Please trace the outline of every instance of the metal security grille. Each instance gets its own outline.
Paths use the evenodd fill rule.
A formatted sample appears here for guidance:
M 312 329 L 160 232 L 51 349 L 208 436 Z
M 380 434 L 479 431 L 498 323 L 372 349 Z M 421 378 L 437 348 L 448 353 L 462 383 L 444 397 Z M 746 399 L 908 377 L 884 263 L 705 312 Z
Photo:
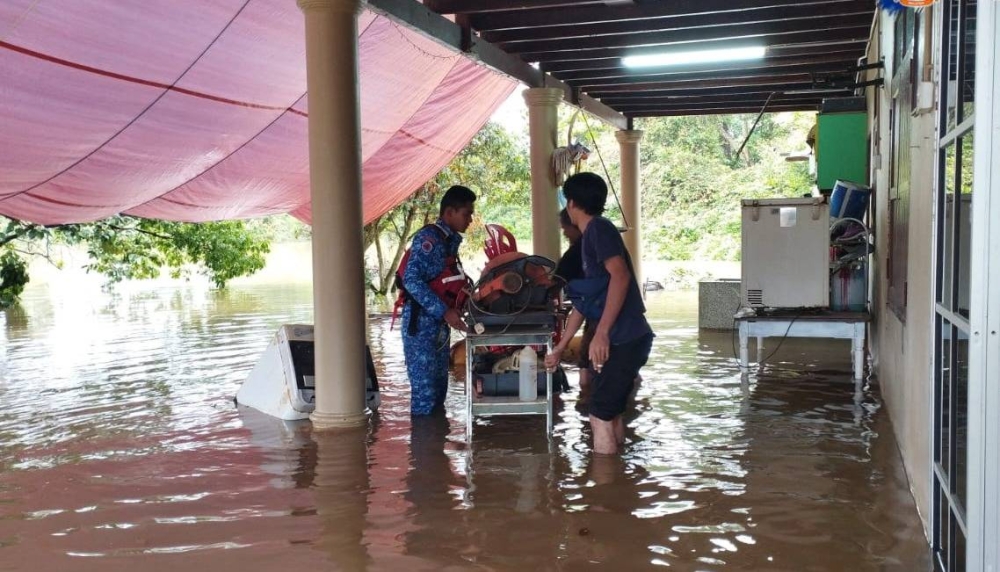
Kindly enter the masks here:
M 966 571 L 966 555 L 969 530 L 967 522 L 969 404 L 970 271 L 973 174 L 973 130 L 975 106 L 975 72 L 976 0 L 946 0 L 943 7 L 940 108 L 940 134 L 937 194 L 937 280 L 935 312 L 933 523 L 933 546 L 936 569 L 949 572 Z

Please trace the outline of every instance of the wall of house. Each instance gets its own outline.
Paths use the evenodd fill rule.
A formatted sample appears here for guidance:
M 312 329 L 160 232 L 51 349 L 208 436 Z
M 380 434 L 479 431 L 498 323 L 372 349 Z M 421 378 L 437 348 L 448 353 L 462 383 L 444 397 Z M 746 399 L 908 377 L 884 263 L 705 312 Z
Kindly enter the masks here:
M 932 377 L 934 270 L 934 231 L 937 111 L 917 111 L 905 120 L 911 121 L 911 149 L 900 149 L 901 153 L 910 152 L 911 185 L 908 240 L 907 303 L 901 319 L 888 305 L 888 275 L 891 143 L 890 114 L 893 91 L 893 19 L 883 13 L 876 27 L 869 55 L 870 62 L 882 57 L 885 62 L 885 86 L 879 94 L 869 89 L 870 132 L 872 136 L 872 183 L 874 187 L 874 232 L 876 248 L 873 276 L 873 322 L 871 330 L 871 345 L 877 379 L 890 416 L 910 483 L 928 538 L 930 534 L 931 500 Z M 939 52 L 935 48 L 925 55 L 921 49 L 920 64 L 935 59 L 929 55 Z M 929 29 L 925 19 L 922 33 L 935 37 L 933 23 Z

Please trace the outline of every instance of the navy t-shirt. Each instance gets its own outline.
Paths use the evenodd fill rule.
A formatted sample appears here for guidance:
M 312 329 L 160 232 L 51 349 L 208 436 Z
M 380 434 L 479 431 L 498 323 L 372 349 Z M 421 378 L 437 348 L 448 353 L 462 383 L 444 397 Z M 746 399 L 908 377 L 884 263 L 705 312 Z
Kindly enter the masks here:
M 557 265 L 555 271 L 555 275 L 567 281 L 579 279 L 584 277 L 582 262 L 581 240 L 577 240 L 564 252 Z
M 585 278 L 596 278 L 608 276 L 608 272 L 604 265 L 605 261 L 615 256 L 621 256 L 629 267 L 631 276 L 625 300 L 618 316 L 610 331 L 610 344 L 617 345 L 632 341 L 652 331 L 644 316 L 645 308 L 639 287 L 631 270 L 631 262 L 623 241 L 618 230 L 611 221 L 602 217 L 594 217 L 587 226 L 581 240 L 583 267 Z

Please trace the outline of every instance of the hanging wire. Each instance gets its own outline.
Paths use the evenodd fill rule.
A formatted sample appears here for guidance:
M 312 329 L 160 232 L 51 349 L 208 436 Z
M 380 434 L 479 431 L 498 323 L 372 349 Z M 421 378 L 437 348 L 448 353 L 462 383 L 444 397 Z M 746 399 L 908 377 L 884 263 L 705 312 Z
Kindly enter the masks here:
M 768 97 L 761 109 L 761 110 L 735 155 L 736 160 L 738 161 L 740 155 L 746 146 L 749 140 L 766 110 L 769 104 L 776 92 L 772 92 Z
M 455 60 L 461 57 L 461 54 L 454 54 L 446 56 L 431 53 L 417 45 L 410 39 L 402 28 L 396 23 L 391 20 L 388 21 L 397 32 L 403 40 L 416 50 L 426 56 L 431 58 L 445 60 Z
M 631 230 L 631 227 L 623 209 L 612 179 L 609 173 L 602 155 L 597 141 L 590 126 L 585 113 L 580 114 L 583 118 L 583 119 L 600 161 L 605 174 L 605 176 L 610 186 L 617 205 L 621 214 L 624 225 L 627 230 Z

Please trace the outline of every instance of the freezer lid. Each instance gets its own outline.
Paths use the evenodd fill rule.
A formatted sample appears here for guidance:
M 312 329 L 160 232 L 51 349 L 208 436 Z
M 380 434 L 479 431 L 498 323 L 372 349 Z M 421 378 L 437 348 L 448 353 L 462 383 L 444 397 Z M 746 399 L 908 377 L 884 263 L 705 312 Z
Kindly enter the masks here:
M 742 199 L 741 203 L 743 207 L 763 206 L 780 207 L 803 206 L 810 206 L 816 204 L 822 204 L 826 203 L 826 197 L 819 197 L 785 198 L 755 199 Z

